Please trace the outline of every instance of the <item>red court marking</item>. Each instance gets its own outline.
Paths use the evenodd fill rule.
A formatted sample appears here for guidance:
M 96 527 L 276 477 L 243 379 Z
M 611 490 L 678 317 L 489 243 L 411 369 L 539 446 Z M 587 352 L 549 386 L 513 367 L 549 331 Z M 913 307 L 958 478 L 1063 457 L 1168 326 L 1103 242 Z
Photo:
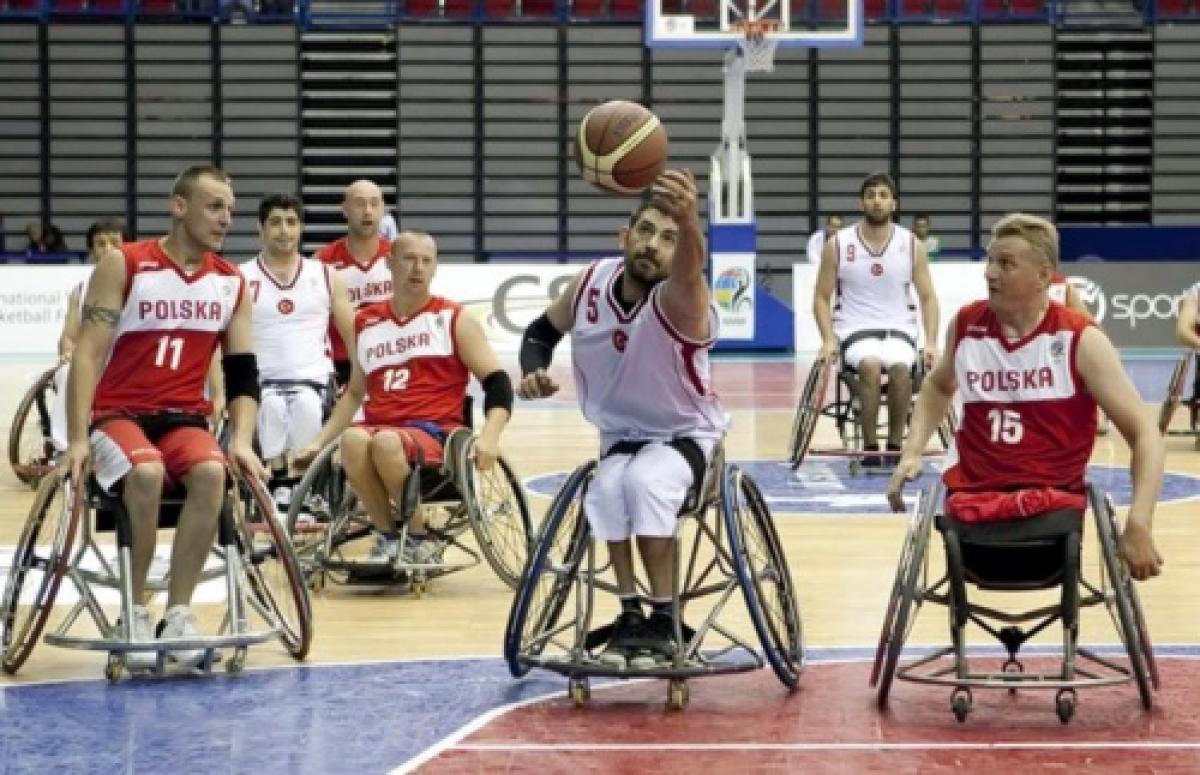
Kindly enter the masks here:
M 1200 685 L 1200 661 L 1162 659 L 1163 685 L 1153 711 L 1143 712 L 1132 684 L 1080 692 L 1075 718 L 1066 727 L 1056 720 L 1053 691 L 975 691 L 973 711 L 964 725 L 955 721 L 949 707 L 950 688 L 896 682 L 889 710 L 880 713 L 867 683 L 869 663 L 810 665 L 794 695 L 783 690 L 769 671 L 692 681 L 690 705 L 682 713 L 665 710 L 666 682 L 648 681 L 594 689 L 588 707 L 576 710 L 564 696 L 516 709 L 460 741 L 424 766 L 422 772 L 693 772 L 704 775 L 721 772 L 936 772 L 964 768 L 1006 768 L 1010 774 L 1069 767 L 1122 772 L 1200 772 L 1200 724 L 1196 699 Z M 1049 664 L 1043 660 L 1028 659 L 1027 667 Z

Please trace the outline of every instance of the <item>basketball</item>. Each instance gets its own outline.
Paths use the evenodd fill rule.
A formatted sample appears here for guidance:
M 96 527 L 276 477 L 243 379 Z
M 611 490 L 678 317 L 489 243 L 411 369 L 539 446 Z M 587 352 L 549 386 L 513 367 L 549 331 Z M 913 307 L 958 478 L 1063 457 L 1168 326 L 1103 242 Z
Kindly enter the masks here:
M 580 122 L 575 140 L 575 156 L 583 178 L 603 191 L 626 195 L 638 195 L 664 171 L 668 154 L 668 139 L 666 130 L 656 115 L 640 104 L 618 100 L 604 103 L 590 110 Z

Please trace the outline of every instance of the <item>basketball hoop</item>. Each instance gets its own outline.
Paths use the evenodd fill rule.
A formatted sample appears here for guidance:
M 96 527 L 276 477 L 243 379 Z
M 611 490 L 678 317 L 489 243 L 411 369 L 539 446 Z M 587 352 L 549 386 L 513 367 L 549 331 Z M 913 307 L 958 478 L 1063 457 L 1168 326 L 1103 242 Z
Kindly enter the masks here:
M 773 35 L 781 29 L 781 23 L 775 19 L 760 19 L 758 20 L 733 20 L 730 25 L 732 29 L 740 34 L 738 45 L 745 59 L 745 71 L 750 72 L 773 72 L 774 56 L 778 41 Z

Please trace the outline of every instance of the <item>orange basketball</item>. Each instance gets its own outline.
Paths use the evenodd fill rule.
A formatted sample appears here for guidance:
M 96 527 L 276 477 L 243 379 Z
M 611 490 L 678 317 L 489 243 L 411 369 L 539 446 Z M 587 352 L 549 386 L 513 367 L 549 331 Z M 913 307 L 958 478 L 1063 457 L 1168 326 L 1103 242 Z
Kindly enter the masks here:
M 575 157 L 584 180 L 607 192 L 635 196 L 652 184 L 665 168 L 668 154 L 668 136 L 656 114 L 634 102 L 616 100 L 604 103 L 590 110 L 580 122 L 575 139 Z

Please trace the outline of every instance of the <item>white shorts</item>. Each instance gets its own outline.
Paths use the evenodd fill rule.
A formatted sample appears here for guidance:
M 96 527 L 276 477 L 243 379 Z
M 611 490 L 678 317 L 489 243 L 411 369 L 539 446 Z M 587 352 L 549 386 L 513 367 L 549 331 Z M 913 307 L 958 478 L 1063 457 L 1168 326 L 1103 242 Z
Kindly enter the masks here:
M 886 339 L 874 338 L 862 338 L 852 343 L 842 354 L 843 363 L 849 367 L 857 369 L 863 360 L 874 357 L 879 361 L 884 370 L 900 365 L 910 368 L 916 363 L 916 350 L 907 340 L 894 336 Z
M 300 449 L 312 442 L 318 435 L 323 423 L 324 396 L 315 389 L 301 385 L 285 386 L 266 385 L 262 388 L 257 427 L 261 455 L 264 460 L 270 460 L 286 452 Z
M 584 507 L 594 538 L 603 541 L 623 541 L 633 536 L 674 537 L 679 514 L 688 490 L 694 483 L 694 473 L 681 453 L 663 443 L 649 443 L 634 455 L 612 454 L 599 461 L 585 497 Z M 708 461 L 716 444 L 716 439 L 695 439 Z
M 60 452 L 65 451 L 68 445 L 67 410 L 66 404 L 67 384 L 69 373 L 69 363 L 61 364 L 54 374 L 52 392 L 49 403 L 51 441 L 55 449 Z

